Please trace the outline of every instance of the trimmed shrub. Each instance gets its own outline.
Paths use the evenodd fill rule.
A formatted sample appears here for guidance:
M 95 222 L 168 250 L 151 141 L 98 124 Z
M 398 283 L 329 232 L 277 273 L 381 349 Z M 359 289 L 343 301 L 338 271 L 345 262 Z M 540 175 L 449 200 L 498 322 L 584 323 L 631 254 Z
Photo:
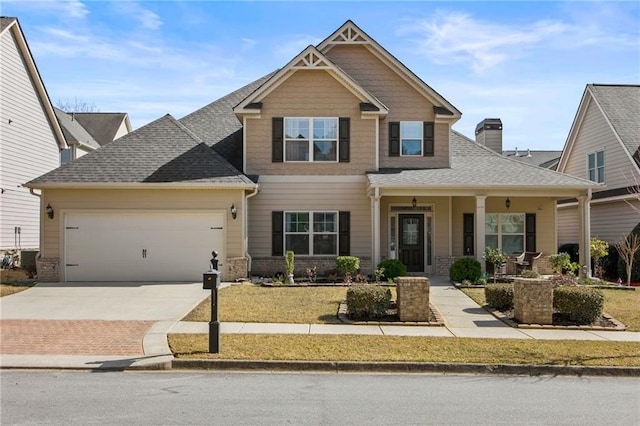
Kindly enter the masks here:
M 536 272 L 532 270 L 527 269 L 522 271 L 521 276 L 523 278 L 539 278 L 540 275 Z
M 449 272 L 451 280 L 455 282 L 461 282 L 464 280 L 468 280 L 475 283 L 481 276 L 481 266 L 480 262 L 473 258 L 467 257 L 456 259 L 456 261 L 452 265 Z
M 570 320 L 577 322 L 579 324 L 591 324 L 602 315 L 604 304 L 604 298 L 603 294 L 600 290 L 589 287 L 565 286 L 561 286 L 554 289 L 553 294 L 553 306 L 559 313 L 566 314 Z
M 391 304 L 391 292 L 389 288 L 385 288 L 377 285 L 356 285 L 348 288 L 346 299 L 349 313 L 352 318 L 374 318 L 384 316 Z
M 383 276 L 386 280 L 393 279 L 399 276 L 407 276 L 407 269 L 405 265 L 400 261 L 396 259 L 386 259 L 379 263 L 377 269 L 384 268 Z
M 513 284 L 487 284 L 485 287 L 485 297 L 487 305 L 499 310 L 507 310 L 513 308 L 514 304 L 514 295 Z
M 579 244 L 575 243 L 565 243 L 567 244 L 563 244 L 558 247 L 558 253 L 560 253 L 564 252 L 569 254 L 570 256 L 570 262 L 580 263 L 579 262 Z

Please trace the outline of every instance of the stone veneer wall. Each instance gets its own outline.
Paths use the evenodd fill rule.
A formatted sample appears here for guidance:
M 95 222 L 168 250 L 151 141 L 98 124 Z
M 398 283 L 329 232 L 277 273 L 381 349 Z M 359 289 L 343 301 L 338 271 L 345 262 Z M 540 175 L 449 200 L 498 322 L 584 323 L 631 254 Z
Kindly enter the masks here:
M 430 314 L 429 301 L 429 297 L 430 283 L 428 278 L 424 277 L 396 277 L 397 305 L 397 310 L 400 321 L 421 322 L 428 322 Z
M 455 261 L 459 257 L 453 256 L 436 256 L 435 260 L 436 262 L 436 268 L 435 275 L 444 276 L 449 276 L 449 271 L 451 266 Z
M 519 278 L 514 281 L 514 316 L 517 321 L 528 324 L 552 324 L 553 306 L 553 287 L 551 281 L 543 279 L 529 279 Z
M 554 275 L 554 270 L 551 264 L 550 259 L 550 255 L 543 255 L 538 259 L 534 260 L 532 267 L 534 271 L 541 275 Z
M 43 258 L 38 254 L 36 257 L 36 267 L 38 282 L 60 282 L 60 260 L 57 258 Z
M 245 257 L 231 257 L 226 259 L 226 265 L 225 265 L 222 279 L 226 281 L 234 281 L 238 279 L 244 278 L 248 278 L 248 259 Z
M 299 277 L 306 277 L 305 268 L 316 266 L 316 274 L 320 276 L 327 276 L 332 273 L 336 273 L 336 256 L 326 256 L 320 257 L 316 256 L 310 257 L 296 256 L 294 263 L 295 265 L 294 276 Z M 277 273 L 285 273 L 285 261 L 284 256 L 276 256 L 274 257 L 253 257 L 250 274 L 254 276 L 272 277 Z M 360 270 L 364 273 L 369 274 L 373 272 L 371 257 L 360 257 Z

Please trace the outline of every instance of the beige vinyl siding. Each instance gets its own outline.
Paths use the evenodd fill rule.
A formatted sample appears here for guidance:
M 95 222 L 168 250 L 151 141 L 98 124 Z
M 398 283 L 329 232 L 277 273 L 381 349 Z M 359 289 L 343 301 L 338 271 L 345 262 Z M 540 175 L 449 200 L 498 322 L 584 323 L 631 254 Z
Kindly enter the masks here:
M 517 197 L 510 197 L 511 205 L 508 210 L 505 205 L 506 197 L 501 196 L 497 197 L 487 197 L 485 204 L 485 213 L 536 213 L 536 250 L 548 254 L 556 253 L 557 249 L 555 226 L 556 217 L 554 200 L 549 198 Z M 454 256 L 463 256 L 463 213 L 471 213 L 475 215 L 476 201 L 474 197 L 454 197 L 452 203 L 452 217 L 453 229 L 452 244 Z M 478 230 L 474 229 L 474 233 L 477 237 Z
M 225 233 L 226 239 L 226 256 L 231 257 L 245 256 L 242 252 L 243 231 L 241 218 L 243 214 L 242 210 L 244 191 L 238 190 L 196 190 L 182 189 L 170 190 L 104 189 L 100 190 L 82 189 L 49 189 L 44 191 L 44 204 L 50 203 L 55 211 L 54 220 L 44 219 L 44 238 L 43 257 L 62 257 L 61 249 L 64 232 L 62 228 L 63 219 L 66 212 L 77 212 L 85 210 L 97 210 L 105 212 L 115 210 L 171 211 L 188 210 L 223 210 L 228 212 L 232 203 L 238 208 L 238 217 L 235 221 L 227 214 L 226 219 Z M 179 259 L 179 253 L 175 254 Z
M 591 202 L 591 237 L 600 239 L 608 242 L 612 244 L 621 237 L 627 236 L 640 221 L 640 214 L 624 201 L 620 200 L 621 201 L 598 203 Z M 640 202 L 634 201 L 636 208 L 640 209 Z
M 632 185 L 633 167 L 632 160 L 629 158 L 596 104 L 590 99 L 583 121 L 580 126 L 564 171 L 562 172 L 575 176 L 588 179 L 587 155 L 604 149 L 605 181 L 606 189 L 625 187 Z
M 558 242 L 558 246 L 571 243 L 578 243 L 580 231 L 579 220 L 579 210 L 577 206 L 571 206 L 569 207 L 558 207 L 557 216 Z
M 360 101 L 339 82 L 326 71 L 310 70 L 299 70 L 263 99 L 261 118 L 246 120 L 246 148 L 247 174 L 292 175 L 345 175 L 362 174 L 375 167 L 375 120 L 361 118 Z M 350 117 L 350 162 L 294 162 L 272 163 L 272 117 L 326 117 L 331 118 Z
M 2 80 L 0 88 L 0 185 L 5 191 L 0 199 L 0 249 L 14 248 L 14 227 L 19 226 L 21 230 L 21 248 L 39 248 L 39 219 L 40 203 L 38 198 L 30 194 L 28 189 L 19 186 L 59 166 L 60 162 L 58 145 L 30 76 L 26 68 L 12 31 L 7 29 L 2 35 L 0 42 L 1 59 L 0 64 L 0 73 Z
M 249 199 L 249 255 L 254 256 L 271 256 L 272 238 L 272 211 L 350 211 L 350 234 L 351 238 L 350 245 L 352 255 L 360 257 L 371 257 L 372 253 L 371 238 L 371 209 L 370 201 L 366 194 L 366 185 L 363 177 L 362 182 L 352 182 L 352 179 L 344 182 L 328 181 L 324 183 L 295 182 L 295 178 L 288 182 L 259 182 L 260 192 L 255 196 Z
M 391 68 L 372 53 L 366 47 L 358 45 L 336 45 L 326 55 L 389 108 L 389 113 L 385 120 L 380 120 L 380 167 L 396 168 L 407 167 L 449 167 L 449 123 L 437 123 L 435 127 L 435 155 L 431 157 L 389 157 L 388 134 L 388 123 L 395 121 L 435 121 L 435 115 L 433 109 L 434 104 L 426 98 Z

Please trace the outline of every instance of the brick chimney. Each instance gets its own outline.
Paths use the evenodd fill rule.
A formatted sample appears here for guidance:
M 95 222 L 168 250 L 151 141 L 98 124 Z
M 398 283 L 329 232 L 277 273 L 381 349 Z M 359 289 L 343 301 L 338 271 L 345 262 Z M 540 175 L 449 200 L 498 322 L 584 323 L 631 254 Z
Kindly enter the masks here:
M 475 133 L 476 143 L 484 146 L 502 155 L 502 121 L 498 118 L 486 118 L 476 126 Z

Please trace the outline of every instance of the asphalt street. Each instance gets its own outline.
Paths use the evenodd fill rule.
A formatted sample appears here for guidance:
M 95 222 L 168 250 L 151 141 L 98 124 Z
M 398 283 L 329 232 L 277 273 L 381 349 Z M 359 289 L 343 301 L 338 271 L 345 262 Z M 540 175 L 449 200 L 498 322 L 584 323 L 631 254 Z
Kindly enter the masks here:
M 1 392 L 0 418 L 3 425 L 41 424 L 162 425 L 214 424 L 219 425 L 411 425 L 415 424 L 454 425 L 637 425 L 640 421 L 640 380 L 632 378 L 485 376 L 475 375 L 303 374 L 187 372 L 101 372 L 0 370 Z

